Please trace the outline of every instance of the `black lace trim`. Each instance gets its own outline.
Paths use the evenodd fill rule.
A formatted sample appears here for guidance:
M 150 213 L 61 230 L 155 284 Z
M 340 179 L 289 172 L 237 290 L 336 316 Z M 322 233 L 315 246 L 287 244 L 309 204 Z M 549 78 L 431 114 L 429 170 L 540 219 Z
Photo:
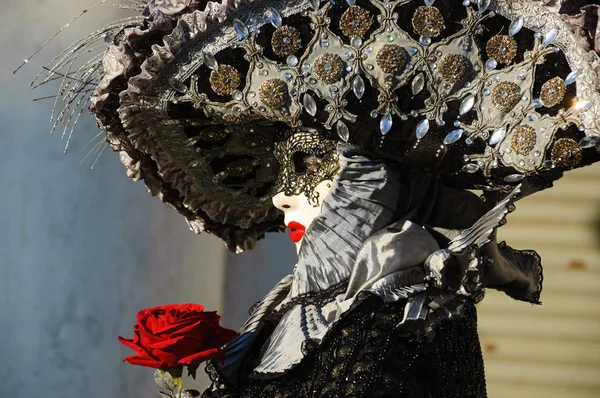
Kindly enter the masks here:
M 521 299 L 521 300 L 530 302 L 534 304 L 541 304 L 540 298 L 543 287 L 543 267 L 541 262 L 541 258 L 537 252 L 533 250 L 518 250 L 511 247 L 507 245 L 505 241 L 501 241 L 497 246 L 501 249 L 507 248 L 519 254 L 531 257 L 536 265 L 536 272 L 538 279 L 537 287 L 536 291 L 532 295 L 532 300 L 527 300 Z
M 295 297 L 281 307 L 276 313 L 275 317 L 280 317 L 297 304 L 308 305 L 314 305 L 320 307 L 334 300 L 337 296 L 346 292 L 348 286 L 349 280 L 345 280 L 319 292 L 311 292 L 302 294 Z

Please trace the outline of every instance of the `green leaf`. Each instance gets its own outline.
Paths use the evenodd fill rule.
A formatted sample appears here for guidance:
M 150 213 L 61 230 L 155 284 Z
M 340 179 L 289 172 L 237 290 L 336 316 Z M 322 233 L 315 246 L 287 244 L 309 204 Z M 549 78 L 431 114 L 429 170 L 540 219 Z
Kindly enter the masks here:
M 172 380 L 172 377 L 162 369 L 157 369 L 154 374 L 154 380 L 157 385 L 161 388 L 164 389 L 173 390 L 166 379 L 166 377 L 167 377 Z

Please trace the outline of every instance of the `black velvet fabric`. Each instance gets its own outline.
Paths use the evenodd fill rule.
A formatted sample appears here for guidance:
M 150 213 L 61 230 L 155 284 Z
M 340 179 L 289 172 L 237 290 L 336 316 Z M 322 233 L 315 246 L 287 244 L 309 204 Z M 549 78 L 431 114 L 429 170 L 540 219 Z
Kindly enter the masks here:
M 444 321 L 436 327 L 434 337 L 429 341 L 418 341 L 397 325 L 402 318 L 405 301 L 385 304 L 378 298 L 374 297 L 365 301 L 339 323 L 333 333 L 297 367 L 288 373 L 274 379 L 247 379 L 238 389 L 231 389 L 223 385 L 214 391 L 206 391 L 202 398 L 217 398 L 229 396 L 249 398 L 287 397 L 310 398 L 344 397 L 429 398 L 487 398 L 483 360 L 477 330 L 477 317 L 475 307 L 469 303 L 462 317 Z

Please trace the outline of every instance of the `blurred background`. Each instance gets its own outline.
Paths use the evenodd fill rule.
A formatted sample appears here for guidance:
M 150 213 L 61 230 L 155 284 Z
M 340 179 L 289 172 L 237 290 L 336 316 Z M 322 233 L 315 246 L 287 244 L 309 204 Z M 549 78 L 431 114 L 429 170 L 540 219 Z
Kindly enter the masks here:
M 142 183 L 134 183 L 126 176 L 116 154 L 107 150 L 90 171 L 95 156 L 82 161 L 93 146 L 88 145 L 98 131 L 91 117 L 83 117 L 67 156 L 63 156 L 64 141 L 60 140 L 61 129 L 48 137 L 52 101 L 32 101 L 36 98 L 53 94 L 52 89 L 32 92 L 27 85 L 41 66 L 74 40 L 123 14 L 108 3 L 73 24 L 15 76 L 11 72 L 63 25 L 93 1 L 69 0 L 4 1 L 0 21 L 0 188 L 0 326 L 0 398 L 15 398 L 138 398 L 157 397 L 152 370 L 120 363 L 131 352 L 117 342 L 117 336 L 131 337 L 137 310 L 167 303 L 198 302 L 223 314 L 223 326 L 238 328 L 246 318 L 248 308 L 262 297 L 279 279 L 291 271 L 295 260 L 293 245 L 285 235 L 272 235 L 260 242 L 258 250 L 240 255 L 230 254 L 217 239 L 207 235 L 198 236 L 189 231 L 182 217 L 148 194 Z M 532 307 L 490 290 L 480 306 L 480 335 L 485 358 L 490 398 L 587 398 L 600 397 L 600 165 L 569 173 L 556 187 L 523 200 L 498 234 L 516 249 L 537 249 L 545 268 L 543 306 Z M 203 375 L 195 381 L 186 380 L 186 386 L 202 389 L 208 384 Z

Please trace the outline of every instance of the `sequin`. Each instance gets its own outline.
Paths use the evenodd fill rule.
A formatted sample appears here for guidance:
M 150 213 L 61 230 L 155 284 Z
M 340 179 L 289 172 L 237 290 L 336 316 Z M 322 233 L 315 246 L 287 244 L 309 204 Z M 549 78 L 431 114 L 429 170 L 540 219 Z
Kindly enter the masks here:
M 492 58 L 499 63 L 503 64 L 507 64 L 513 60 L 517 56 L 518 46 L 516 40 L 512 36 L 504 35 L 493 36 L 487 43 L 486 50 L 488 57 Z
M 517 105 L 521 98 L 520 86 L 514 83 L 510 82 L 501 82 L 496 85 L 492 91 L 492 102 L 497 109 L 506 112 L 510 111 L 512 109 Z
M 468 61 L 465 57 L 455 54 L 447 54 L 441 61 L 439 65 L 440 72 L 444 80 L 451 83 L 455 83 L 459 81 L 464 78 L 467 73 L 469 65 Z
M 284 56 L 286 57 L 295 53 L 301 48 L 301 38 L 300 34 L 298 30 L 292 27 L 286 26 L 282 26 L 273 33 L 271 41 L 272 48 L 274 53 L 280 56 Z
M 372 19 L 370 13 L 362 7 L 356 6 L 351 6 L 344 12 L 340 18 L 339 25 L 341 32 L 346 36 L 350 38 L 359 37 L 363 37 L 368 31 L 372 24 Z
M 259 97 L 262 102 L 266 105 L 273 108 L 280 108 L 284 106 L 288 95 L 288 91 L 287 86 L 285 82 L 279 79 L 269 79 L 262 83 L 259 89 Z
M 323 82 L 327 84 L 331 84 L 335 83 L 341 79 L 344 65 L 342 59 L 336 54 L 326 53 L 321 55 L 315 60 L 314 65 L 314 72 L 317 77 Z
M 216 93 L 220 95 L 229 95 L 236 90 L 240 83 L 240 75 L 238 71 L 233 67 L 229 65 L 220 65 L 217 69 L 212 71 L 209 79 L 212 90 Z
M 564 80 L 560 77 L 556 77 L 543 84 L 541 89 L 540 98 L 545 107 L 552 107 L 558 105 L 563 99 L 566 93 L 566 84 Z
M 421 35 L 425 35 L 431 37 L 436 37 L 440 35 L 445 28 L 444 19 L 439 9 L 435 7 L 421 6 L 417 8 L 412 19 L 412 24 L 415 32 Z
M 230 163 L 226 166 L 225 170 L 229 176 L 238 177 L 245 177 L 252 173 L 256 167 L 251 160 L 245 159 L 241 159 L 243 160 L 238 160 Z
M 402 69 L 405 65 L 406 61 L 406 52 L 403 47 L 393 44 L 386 44 L 381 47 L 376 56 L 376 61 L 378 66 L 386 73 L 393 73 L 397 72 Z
M 567 138 L 561 138 L 556 141 L 553 146 L 551 152 L 551 159 L 554 165 L 566 169 L 571 168 L 579 164 L 582 158 L 582 150 L 574 139 Z
M 511 147 L 516 153 L 523 156 L 527 155 L 534 149 L 536 142 L 536 130 L 532 127 L 528 125 L 521 125 L 512 136 Z

